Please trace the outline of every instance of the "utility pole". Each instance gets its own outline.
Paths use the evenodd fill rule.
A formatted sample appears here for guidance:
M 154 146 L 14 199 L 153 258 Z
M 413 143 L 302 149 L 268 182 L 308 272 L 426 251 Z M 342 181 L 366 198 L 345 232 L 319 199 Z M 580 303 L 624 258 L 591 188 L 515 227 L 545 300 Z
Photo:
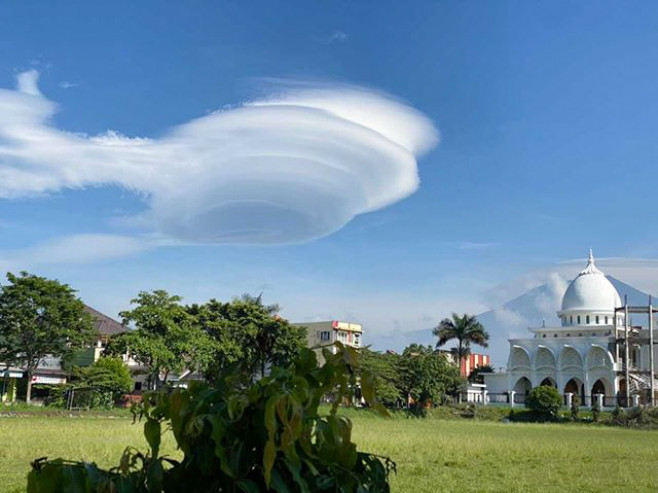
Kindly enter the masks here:
M 626 387 L 625 391 L 626 397 L 625 395 L 626 400 L 625 407 L 630 407 L 630 378 L 629 365 L 630 367 L 629 357 L 630 353 L 629 348 L 629 323 L 628 308 L 627 297 L 625 294 L 624 301 L 624 308 L 625 318 L 624 322 L 625 334 L 625 377 Z
M 654 369 L 654 345 L 653 322 L 653 318 L 652 297 L 653 296 L 649 295 L 649 344 L 650 376 L 650 393 L 649 402 L 650 406 L 654 406 L 654 383 L 655 378 Z

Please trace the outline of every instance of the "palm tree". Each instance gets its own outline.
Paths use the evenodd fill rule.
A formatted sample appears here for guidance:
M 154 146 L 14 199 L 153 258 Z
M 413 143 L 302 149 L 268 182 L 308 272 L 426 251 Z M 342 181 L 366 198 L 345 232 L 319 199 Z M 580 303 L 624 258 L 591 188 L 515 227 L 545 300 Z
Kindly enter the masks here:
M 452 318 L 447 318 L 441 321 L 438 326 L 433 329 L 433 335 L 438 337 L 437 348 L 441 347 L 451 340 L 457 340 L 457 348 L 453 351 L 457 357 L 459 362 L 464 358 L 470 354 L 470 344 L 476 344 L 486 348 L 488 345 L 489 335 L 481 323 L 477 321 L 476 316 L 465 314 L 462 317 L 453 312 Z

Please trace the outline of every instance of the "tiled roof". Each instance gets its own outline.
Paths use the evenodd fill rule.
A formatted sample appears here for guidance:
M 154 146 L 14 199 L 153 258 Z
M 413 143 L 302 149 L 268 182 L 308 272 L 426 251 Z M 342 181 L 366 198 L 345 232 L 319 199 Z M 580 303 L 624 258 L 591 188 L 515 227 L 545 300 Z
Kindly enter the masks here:
M 124 332 L 128 329 L 117 321 L 102 313 L 88 306 L 85 306 L 86 311 L 92 316 L 94 328 L 97 330 L 100 335 L 107 336 L 112 336 Z

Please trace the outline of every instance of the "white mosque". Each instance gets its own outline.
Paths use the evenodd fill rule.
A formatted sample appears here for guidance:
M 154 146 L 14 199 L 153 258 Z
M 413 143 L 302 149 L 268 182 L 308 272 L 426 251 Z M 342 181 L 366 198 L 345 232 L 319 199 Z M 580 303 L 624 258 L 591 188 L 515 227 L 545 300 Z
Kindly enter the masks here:
M 565 395 L 565 404 L 569 406 L 574 395 L 578 395 L 581 405 L 591 405 L 596 402 L 605 408 L 627 403 L 637 405 L 650 399 L 652 357 L 649 350 L 649 330 L 639 327 L 626 327 L 626 311 L 622 308 L 622 301 L 614 286 L 597 267 L 591 251 L 587 265 L 570 284 L 564 293 L 561 308 L 557 313 L 560 320 L 560 326 L 528 329 L 533 334 L 530 338 L 509 339 L 510 351 L 506 373 L 485 374 L 486 389 L 489 401 L 523 403 L 528 392 L 536 386 L 547 385 L 555 387 Z M 627 329 L 630 339 L 628 358 L 630 362 L 628 373 L 625 364 L 625 337 Z M 642 308 L 648 321 L 649 306 Z M 627 402 L 626 397 L 626 380 L 630 382 Z M 637 314 L 641 307 L 632 307 Z

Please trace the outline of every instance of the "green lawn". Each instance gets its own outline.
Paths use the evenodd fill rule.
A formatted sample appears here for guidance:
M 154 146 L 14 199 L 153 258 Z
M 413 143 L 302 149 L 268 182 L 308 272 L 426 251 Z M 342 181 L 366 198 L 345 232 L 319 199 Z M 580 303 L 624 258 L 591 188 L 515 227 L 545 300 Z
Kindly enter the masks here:
M 398 462 L 399 473 L 393 480 L 394 491 L 409 492 L 469 491 L 532 492 L 654 491 L 658 490 L 658 432 L 628 430 L 587 425 L 569 425 L 508 424 L 462 420 L 416 419 L 383 420 L 379 418 L 355 416 L 355 438 L 360 448 L 391 457 Z M 127 418 L 85 417 L 35 417 L 0 417 L 0 491 L 23 491 L 30 460 L 42 456 L 92 460 L 104 466 L 115 465 L 126 443 L 144 448 L 140 425 L 132 425 Z M 165 444 L 167 449 L 173 452 L 173 444 L 170 438 Z

